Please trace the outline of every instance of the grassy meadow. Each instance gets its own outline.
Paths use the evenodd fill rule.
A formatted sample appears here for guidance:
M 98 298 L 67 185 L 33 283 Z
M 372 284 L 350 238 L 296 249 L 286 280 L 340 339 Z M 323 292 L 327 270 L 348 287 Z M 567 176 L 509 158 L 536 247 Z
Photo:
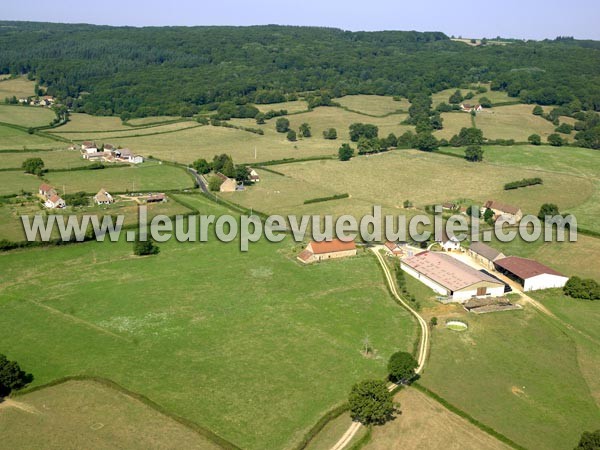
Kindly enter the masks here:
M 409 101 L 406 98 L 399 101 L 394 100 L 393 98 L 388 96 L 366 95 L 348 95 L 334 100 L 342 106 L 342 107 L 365 114 L 375 116 L 383 116 L 395 113 L 399 111 L 407 112 L 410 105 Z
M 42 107 L 23 106 L 13 105 L 0 105 L 0 122 L 2 122 L 29 127 L 45 126 L 50 124 L 52 120 L 56 117 L 54 113 L 51 109 Z
M 47 173 L 44 177 L 50 185 L 56 186 L 61 192 L 65 189 L 68 194 L 81 191 L 96 194 L 102 187 L 111 192 L 124 192 L 174 190 L 194 187 L 194 182 L 184 169 L 166 164 L 162 165 L 154 163 L 144 163 L 143 165 L 114 168 L 107 168 L 102 170 L 53 172 Z
M 0 150 L 17 150 L 38 149 L 43 149 L 64 148 L 65 144 L 56 141 L 49 138 L 33 134 L 29 134 L 25 131 L 6 126 L 0 124 Z
M 6 153 L 0 153 L 0 168 L 21 168 L 24 161 L 30 158 L 42 158 L 45 169 L 67 169 L 77 167 L 82 167 L 91 164 L 89 160 L 82 158 L 79 151 L 60 149 L 60 150 L 37 152 L 32 152 L 22 151 Z
M 600 420 L 600 410 L 591 392 L 584 369 L 580 365 L 576 342 L 546 317 L 529 305 L 524 310 L 482 315 L 461 313 L 458 317 L 465 318 L 470 328 L 463 332 L 452 331 L 439 324 L 433 331 L 433 345 L 428 365 L 420 382 L 472 416 L 527 448 L 548 449 L 574 447 L 582 431 L 596 429 Z
M 550 122 L 540 117 L 532 114 L 533 105 L 518 104 L 498 107 L 489 109 L 485 109 L 477 114 L 475 122 L 477 127 L 483 131 L 484 137 L 491 139 L 513 139 L 518 142 L 526 142 L 528 137 L 532 134 L 539 134 L 545 142 L 547 137 L 554 132 L 555 126 Z M 568 139 L 567 135 L 562 136 Z
M 134 449 L 160 448 L 165 449 L 182 448 L 216 450 L 221 448 L 192 430 L 161 414 L 137 400 L 111 388 L 91 381 L 71 381 L 66 383 L 50 387 L 15 398 L 10 404 L 0 404 L 0 431 L 4 445 L 8 448 L 64 448 L 67 441 L 72 448 L 84 448 L 107 449 L 116 447 Z
M 413 324 L 407 313 L 393 302 L 385 288 L 375 260 L 368 255 L 306 267 L 300 265 L 294 257 L 299 248 L 284 244 L 256 243 L 243 255 L 234 244 L 212 242 L 203 244 L 162 243 L 159 256 L 136 258 L 131 255 L 131 243 L 91 243 L 0 254 L 3 281 L 0 285 L 0 335 L 5 353 L 35 375 L 35 385 L 66 375 L 85 374 L 107 377 L 135 392 L 143 394 L 170 411 L 202 425 L 245 448 L 290 448 L 329 409 L 345 400 L 350 385 L 366 377 L 383 377 L 388 356 L 398 349 L 412 350 L 415 337 Z M 376 353 L 367 359 L 360 352 L 364 337 L 368 336 Z M 26 277 L 27 284 L 18 281 Z

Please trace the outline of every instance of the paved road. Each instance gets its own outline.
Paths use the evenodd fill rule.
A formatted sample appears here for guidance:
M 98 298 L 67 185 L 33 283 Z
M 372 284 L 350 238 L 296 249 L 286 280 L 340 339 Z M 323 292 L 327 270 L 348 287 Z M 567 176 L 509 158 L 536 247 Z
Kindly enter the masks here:
M 201 175 L 200 176 L 196 170 L 192 168 L 191 168 L 186 169 L 193 175 L 198 185 L 203 192 L 207 193 L 209 192 L 207 187 Z
M 394 279 L 380 252 L 383 246 L 374 246 L 371 249 L 376 256 L 384 272 L 385 277 L 391 291 L 394 296 L 417 320 L 421 329 L 421 333 L 420 340 L 418 357 L 417 358 L 418 366 L 415 372 L 419 375 L 422 371 L 426 362 L 429 345 L 429 328 L 427 323 L 410 304 L 399 296 Z M 330 450 L 341 450 L 345 448 L 359 430 L 361 426 L 361 422 L 353 422 L 341 438 Z M 390 391 L 394 390 L 398 385 L 392 383 L 387 387 Z

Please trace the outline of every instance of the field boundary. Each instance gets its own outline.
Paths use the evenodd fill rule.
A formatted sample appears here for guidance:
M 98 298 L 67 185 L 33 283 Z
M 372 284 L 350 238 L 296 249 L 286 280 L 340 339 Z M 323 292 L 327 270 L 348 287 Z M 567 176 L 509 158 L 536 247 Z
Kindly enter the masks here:
M 44 384 L 24 389 L 11 393 L 10 398 L 18 397 L 48 388 L 60 385 L 72 381 L 91 381 L 119 392 L 129 397 L 142 403 L 157 412 L 173 420 L 224 449 L 229 450 L 241 450 L 241 448 L 205 427 L 171 412 L 164 407 L 142 394 L 132 391 L 109 379 L 97 376 L 85 375 L 74 375 L 62 377 Z
M 434 400 L 453 413 L 461 417 L 484 432 L 515 449 L 520 450 L 527 450 L 526 448 L 518 444 L 503 434 L 484 424 L 467 413 L 449 402 L 434 392 L 415 381 L 411 386 Z

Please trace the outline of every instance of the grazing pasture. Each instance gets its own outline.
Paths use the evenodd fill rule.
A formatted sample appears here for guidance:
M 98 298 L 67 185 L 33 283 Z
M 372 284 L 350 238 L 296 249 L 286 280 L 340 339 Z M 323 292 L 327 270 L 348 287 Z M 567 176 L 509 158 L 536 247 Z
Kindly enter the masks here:
M 482 130 L 485 137 L 489 139 L 513 139 L 518 142 L 526 142 L 529 135 L 534 134 L 539 134 L 545 142 L 548 135 L 554 133 L 554 125 L 550 122 L 542 118 L 531 113 L 533 105 L 518 104 L 486 109 L 476 115 L 476 126 Z
M 106 449 L 118 447 L 134 449 L 161 448 L 182 448 L 216 450 L 221 448 L 191 429 L 162 414 L 143 403 L 113 388 L 91 381 L 71 381 L 50 387 L 11 399 L 8 403 L 0 404 L 0 432 L 5 447 L 10 448 L 64 448 L 67 441 L 72 448 L 87 448 Z
M 64 144 L 48 138 L 34 134 L 30 134 L 22 130 L 6 126 L 0 124 L 0 150 L 8 149 L 13 150 L 41 149 L 64 148 Z
M 398 112 L 399 111 L 407 112 L 410 105 L 409 101 L 403 98 L 401 101 L 397 101 L 389 96 L 367 95 L 349 95 L 333 100 L 345 108 L 365 114 L 375 116 L 383 116 Z
M 490 84 L 481 84 L 488 89 L 486 93 L 478 94 L 473 90 L 467 89 L 459 89 L 464 97 L 466 95 L 470 92 L 474 94 L 473 98 L 464 100 L 464 103 L 473 104 L 479 104 L 482 97 L 486 97 L 493 103 L 491 104 L 513 101 L 518 101 L 518 99 L 509 97 L 505 91 L 494 91 L 490 90 Z M 449 104 L 449 99 L 452 94 L 454 94 L 457 88 L 452 88 L 441 91 L 432 94 L 432 103 L 434 108 L 439 104 L 443 102 Z
M 0 184 L 0 195 L 8 195 L 21 193 L 21 191 L 33 193 L 37 193 L 39 185 L 44 181 L 35 175 L 27 174 L 21 171 L 5 171 L 0 173 L 0 179 L 3 181 Z
M 123 124 L 120 118 L 116 116 L 94 116 L 82 113 L 71 113 L 68 122 L 52 131 L 59 133 L 70 132 L 83 132 L 92 131 L 101 132 L 117 130 L 132 130 L 132 127 L 129 127 Z
M 35 86 L 35 82 L 29 80 L 25 77 L 18 77 L 0 80 L 0 101 L 4 101 L 5 98 L 10 98 L 14 96 L 18 98 L 24 98 L 36 95 L 35 94 L 34 90 Z
M 0 168 L 21 168 L 23 162 L 29 158 L 42 158 L 46 169 L 66 169 L 76 167 L 81 167 L 90 164 L 90 161 L 82 158 L 79 151 L 67 150 L 61 150 L 38 152 L 28 152 L 24 151 L 5 153 L 0 153 Z
M 56 117 L 53 111 L 49 108 L 28 106 L 6 105 L 0 105 L 0 122 L 2 122 L 29 127 L 33 127 L 49 125 L 52 120 Z
M 550 319 L 529 305 L 524 310 L 481 315 L 456 313 L 467 319 L 469 329 L 458 334 L 441 326 L 434 328 L 432 337 L 434 344 L 427 368 L 420 382 L 475 418 L 527 448 L 550 449 L 572 447 L 578 440 L 582 430 L 595 429 L 600 419 L 600 411 L 588 385 L 586 375 L 580 365 L 576 342 Z
M 150 116 L 152 117 L 137 118 L 131 119 L 127 121 L 128 124 L 134 126 L 144 126 L 156 124 L 166 121 L 171 121 L 181 119 L 181 117 L 175 116 Z
M 91 131 L 79 133 L 70 132 L 61 134 L 60 127 L 55 134 L 74 141 L 95 140 L 99 146 L 102 143 L 110 143 L 114 145 L 119 145 L 120 138 L 141 136 L 162 133 L 168 134 L 189 128 L 199 127 L 200 125 L 196 121 L 178 122 L 160 125 L 137 128 L 128 127 L 127 129 L 102 132 L 103 131 Z
M 139 166 L 130 166 L 119 168 L 108 168 L 101 170 L 87 170 L 56 172 L 51 172 L 45 175 L 49 184 L 57 187 L 61 192 L 63 188 L 69 193 L 81 191 L 93 194 L 104 188 L 110 192 L 119 192 L 156 191 L 182 189 L 195 187 L 191 177 L 187 175 L 184 169 L 165 164 L 161 165 L 154 163 L 146 163 Z
M 443 129 L 434 131 L 434 134 L 439 140 L 444 138 L 448 140 L 454 135 L 459 133 L 462 128 L 468 128 L 472 127 L 472 119 L 470 114 L 465 112 L 451 112 L 447 113 L 442 113 L 441 116 L 443 120 Z
M 482 202 L 491 199 L 518 205 L 526 212 L 537 213 L 541 205 L 550 199 L 564 209 L 579 205 L 592 195 L 594 187 L 590 180 L 570 176 L 565 174 L 551 173 L 544 175 L 544 184 L 524 189 L 506 191 L 502 188 L 506 182 L 539 176 L 537 172 L 527 169 L 476 164 L 452 157 L 413 150 L 398 150 L 370 157 L 357 157 L 347 162 L 333 161 L 313 161 L 276 166 L 277 170 L 310 186 L 318 186 L 337 193 L 347 192 L 353 197 L 366 200 L 378 205 L 400 206 L 408 198 L 418 207 L 450 200 L 464 198 Z
M 414 325 L 409 315 L 388 296 L 375 260 L 367 255 L 305 267 L 294 259 L 300 248 L 287 242 L 277 245 L 264 242 L 253 244 L 248 253 L 240 253 L 236 243 L 225 244 L 212 241 L 208 243 L 162 243 L 159 256 L 133 258 L 130 243 L 89 243 L 0 254 L 4 282 L 0 287 L 0 337 L 5 353 L 35 375 L 34 386 L 67 375 L 85 373 L 109 378 L 130 390 L 144 395 L 172 412 L 204 426 L 246 449 L 291 448 L 326 411 L 345 400 L 351 384 L 367 377 L 383 378 L 388 357 L 398 349 L 411 350 L 415 339 Z M 374 350 L 373 357 L 364 357 L 360 351 L 367 335 Z M 28 283 L 14 282 L 27 276 Z M 37 295 L 43 285 L 44 296 Z

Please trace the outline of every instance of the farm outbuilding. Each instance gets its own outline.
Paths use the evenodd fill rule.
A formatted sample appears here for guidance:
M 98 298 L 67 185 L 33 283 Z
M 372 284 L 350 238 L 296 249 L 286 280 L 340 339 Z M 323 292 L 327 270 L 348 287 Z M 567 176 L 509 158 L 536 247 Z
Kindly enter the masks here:
M 467 252 L 471 257 L 483 266 L 489 269 L 495 269 L 494 261 L 507 257 L 501 252 L 491 247 L 484 243 L 480 242 L 472 242 Z
M 401 261 L 401 268 L 407 273 L 423 283 L 439 294 L 448 297 L 449 301 L 462 303 L 474 297 L 499 296 L 504 295 L 504 283 L 492 277 L 465 264 L 451 256 L 443 253 L 426 251 Z
M 496 269 L 522 285 L 524 291 L 528 291 L 553 288 L 562 288 L 568 280 L 568 277 L 534 260 L 515 256 L 512 256 L 497 260 L 495 262 Z
M 341 258 L 353 256 L 357 254 L 356 246 L 354 241 L 345 242 L 338 239 L 334 239 L 330 241 L 320 241 L 322 242 L 311 241 L 303 251 L 298 255 L 298 259 L 304 263 L 309 263 L 324 260 Z

